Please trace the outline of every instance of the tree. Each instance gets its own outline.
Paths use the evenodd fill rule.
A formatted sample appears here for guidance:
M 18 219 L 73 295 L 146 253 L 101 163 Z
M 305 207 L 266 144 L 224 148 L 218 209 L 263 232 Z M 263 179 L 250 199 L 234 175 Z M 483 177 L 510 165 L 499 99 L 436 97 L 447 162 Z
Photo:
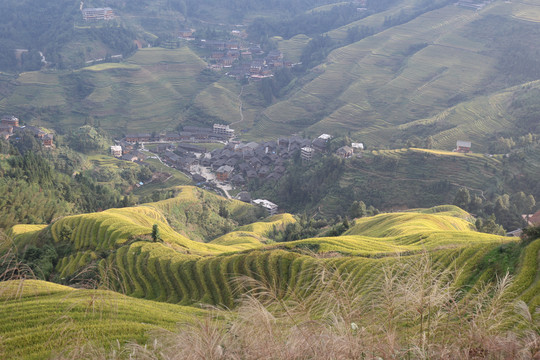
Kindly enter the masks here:
M 349 215 L 352 219 L 359 218 L 367 215 L 367 209 L 365 203 L 362 201 L 354 201 L 351 205 L 350 209 L 349 210 Z
M 458 190 L 454 200 L 454 205 L 455 205 L 463 209 L 467 210 L 470 202 L 471 200 L 470 194 L 468 189 L 463 187 Z
M 219 208 L 219 216 L 223 217 L 224 218 L 228 218 L 229 216 L 229 212 L 226 206 L 222 203 Z
M 71 240 L 72 232 L 73 232 L 70 226 L 66 224 L 64 224 L 59 234 L 60 241 L 64 242 L 68 242 Z
M 481 232 L 499 235 L 505 235 L 505 233 L 504 228 L 496 223 L 496 219 L 494 214 L 492 214 L 488 219 L 484 220 L 480 218 L 477 219 L 475 224 L 477 228 L 477 230 Z
M 345 217 L 342 223 L 343 228 L 346 230 L 348 230 L 350 227 L 350 225 L 347 217 Z
M 526 243 L 528 243 L 536 239 L 540 238 L 540 226 L 533 226 L 523 229 L 523 231 L 522 240 Z
M 525 203 L 525 212 L 528 213 L 532 212 L 536 204 L 536 203 L 535 199 L 533 195 L 528 195 L 528 196 Z
M 154 224 L 152 228 L 152 232 L 151 237 L 152 235 L 152 241 L 155 242 L 160 241 L 161 239 L 160 233 L 159 231 L 158 224 Z
M 529 204 L 528 203 L 528 199 L 526 195 L 523 191 L 521 191 L 512 195 L 511 199 L 511 203 L 515 206 L 516 210 L 520 213 L 524 213 L 528 210 L 527 208 Z

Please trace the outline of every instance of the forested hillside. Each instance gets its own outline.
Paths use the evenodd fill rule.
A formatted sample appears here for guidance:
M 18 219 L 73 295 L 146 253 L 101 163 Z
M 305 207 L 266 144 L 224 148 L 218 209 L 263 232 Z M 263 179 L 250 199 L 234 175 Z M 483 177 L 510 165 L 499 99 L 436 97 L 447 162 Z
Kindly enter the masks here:
M 120 23 L 98 24 L 91 26 L 81 26 L 83 21 L 79 3 L 71 1 L 61 0 L 50 2 L 13 1 L 9 0 L 0 3 L 0 50 L 0 70 L 12 72 L 18 70 L 28 71 L 41 69 L 43 67 L 53 67 L 58 69 L 75 68 L 83 66 L 86 60 L 120 54 L 126 56 L 131 54 L 135 49 L 134 41 L 137 35 Z

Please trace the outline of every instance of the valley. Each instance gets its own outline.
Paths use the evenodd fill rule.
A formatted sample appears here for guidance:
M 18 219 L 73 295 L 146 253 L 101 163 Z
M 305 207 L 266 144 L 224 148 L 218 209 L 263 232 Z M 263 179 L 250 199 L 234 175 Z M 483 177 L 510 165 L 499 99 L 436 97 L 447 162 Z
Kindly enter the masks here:
M 61 0 L 39 5 L 9 0 L 0 5 L 0 355 L 4 359 L 282 359 L 444 359 L 538 358 L 539 319 L 540 184 L 540 122 L 539 1 L 358 0 L 343 2 L 324 0 L 183 0 L 87 1 L 77 4 Z

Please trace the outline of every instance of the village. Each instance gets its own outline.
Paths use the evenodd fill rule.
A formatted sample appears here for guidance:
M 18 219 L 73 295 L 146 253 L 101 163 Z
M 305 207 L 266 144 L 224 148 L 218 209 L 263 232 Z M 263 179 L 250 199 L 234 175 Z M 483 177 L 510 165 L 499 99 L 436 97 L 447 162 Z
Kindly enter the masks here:
M 207 55 L 205 59 L 209 65 L 208 68 L 217 71 L 226 70 L 226 75 L 240 80 L 245 78 L 257 80 L 265 78 L 272 77 L 275 71 L 284 68 L 291 68 L 296 65 L 293 62 L 284 60 L 284 55 L 281 51 L 274 49 L 265 53 L 259 44 L 251 43 L 245 40 L 247 33 L 237 30 L 232 30 L 231 35 L 232 39 L 214 40 L 201 39 L 196 42 L 199 47 L 207 51 Z M 178 38 L 188 41 L 195 41 L 193 29 L 186 29 L 179 32 Z
M 267 55 L 262 49 L 260 44 L 256 44 L 246 41 L 247 34 L 243 31 L 237 30 L 232 30 L 227 38 L 217 40 L 213 39 L 196 39 L 194 35 L 196 30 L 189 28 L 179 30 L 174 36 L 175 40 L 173 42 L 164 40 L 160 46 L 167 48 L 181 41 L 193 42 L 206 53 L 205 59 L 208 64 L 208 68 L 217 71 L 226 71 L 226 75 L 238 79 L 250 79 L 259 80 L 265 78 L 272 77 L 275 71 L 284 68 L 291 68 L 296 65 L 289 61 L 284 60 L 284 56 L 282 52 L 276 49 L 268 51 Z M 99 8 L 83 8 L 81 4 L 80 12 L 81 11 L 84 22 L 109 21 L 118 18 L 113 9 L 109 7 Z M 106 60 L 102 58 L 100 59 L 92 59 L 85 63 L 89 64 Z M 112 59 L 122 59 L 122 55 L 112 55 Z
M 227 125 L 214 124 L 212 128 L 185 126 L 182 132 L 151 135 L 152 134 L 133 134 L 127 135 L 110 148 L 111 155 L 126 161 L 143 161 L 148 157 L 156 157 L 167 166 L 180 170 L 191 177 L 198 186 L 207 186 L 217 188 L 230 198 L 229 191 L 234 188 L 244 190 L 249 181 L 277 181 L 285 174 L 287 161 L 298 155 L 305 164 L 311 162 L 317 154 L 327 153 L 332 136 L 324 133 L 315 139 L 310 139 L 299 136 L 284 137 L 273 141 L 257 142 L 244 142 L 235 140 L 234 130 Z M 349 146 L 343 146 L 336 150 L 335 155 L 345 159 L 360 155 L 364 147 L 362 143 L 354 143 Z M 261 204 L 272 215 L 277 212 L 277 206 L 267 199 L 256 199 L 252 201 Z M 239 201 L 252 202 L 250 194 L 246 191 L 241 191 L 235 196 Z M 224 148 L 208 151 L 204 145 L 208 143 L 222 143 Z M 145 149 L 145 145 L 152 146 L 152 152 Z

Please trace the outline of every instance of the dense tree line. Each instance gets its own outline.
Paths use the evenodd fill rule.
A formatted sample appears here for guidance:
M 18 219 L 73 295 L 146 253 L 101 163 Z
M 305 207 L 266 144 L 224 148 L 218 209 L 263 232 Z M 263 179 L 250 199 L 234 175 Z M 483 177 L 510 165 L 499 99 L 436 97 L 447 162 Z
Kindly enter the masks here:
M 108 133 L 100 128 L 93 127 L 89 125 L 85 125 L 75 130 L 69 131 L 65 138 L 66 143 L 68 144 L 70 148 L 76 151 L 84 153 L 91 153 L 104 150 L 105 148 L 111 141 Z
M 27 1 L 5 0 L 0 3 L 0 48 L 8 52 L 0 51 L 0 69 L 14 70 L 16 63 L 14 56 L 14 49 L 40 50 L 49 53 L 50 60 L 58 60 L 58 50 L 66 40 L 73 36 L 74 20 L 78 10 L 79 4 L 68 0 L 37 2 Z
M 460 188 L 457 193 L 454 200 L 454 204 L 465 210 L 474 213 L 477 217 L 476 227 L 480 231 L 504 235 L 505 230 L 514 230 L 526 226 L 526 222 L 522 217 L 523 214 L 529 214 L 535 209 L 536 201 L 533 195 L 528 195 L 521 191 L 511 195 L 507 194 L 498 195 L 491 200 L 485 199 L 477 195 L 471 195 L 468 189 L 464 188 Z
M 297 153 L 292 164 L 288 167 L 288 171 L 278 183 L 268 182 L 262 185 L 261 193 L 273 193 L 270 198 L 274 199 L 278 204 L 292 212 L 302 212 L 313 207 L 321 201 L 335 186 L 343 173 L 345 169 L 345 165 L 344 160 L 333 156 L 318 158 L 308 165 L 303 164 Z M 255 182 L 250 184 L 251 190 L 257 190 L 261 184 Z
M 41 150 L 39 143 L 21 146 L 21 141 L 13 145 L 1 140 L 0 149 L 3 154 L 9 154 L 8 160 L 0 160 L 0 218 L 0 228 L 6 229 L 18 223 L 48 223 L 58 216 L 67 215 L 75 213 L 100 211 L 104 209 L 131 205 L 129 199 L 111 185 L 99 183 L 99 177 L 88 171 L 79 172 L 75 176 L 71 176 L 81 160 L 72 152 L 58 150 L 55 154 Z M 139 179 L 147 179 L 149 170 L 139 170 L 134 170 L 134 176 Z
M 267 105 L 271 104 L 274 98 L 279 98 L 284 96 L 291 83 L 295 78 L 293 72 L 287 68 L 277 70 L 272 78 L 268 78 L 262 79 L 262 81 L 258 83 L 259 90 L 261 93 Z

